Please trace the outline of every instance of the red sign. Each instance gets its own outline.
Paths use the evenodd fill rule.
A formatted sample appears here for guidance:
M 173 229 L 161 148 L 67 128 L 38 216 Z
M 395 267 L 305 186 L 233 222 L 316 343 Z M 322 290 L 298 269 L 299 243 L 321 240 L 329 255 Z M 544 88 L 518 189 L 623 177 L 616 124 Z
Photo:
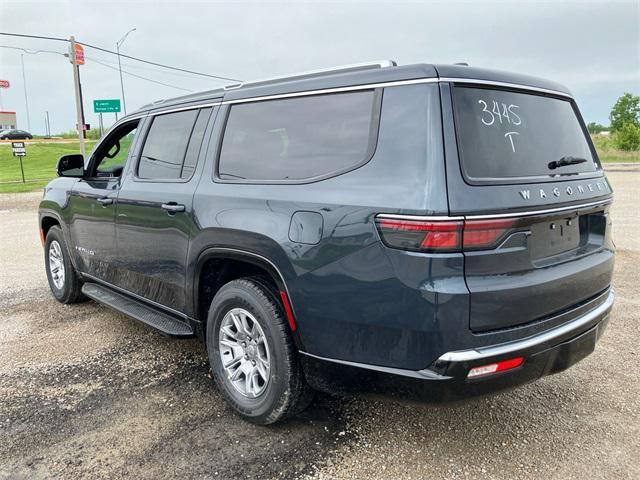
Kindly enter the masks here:
M 84 65 L 85 63 L 84 50 L 81 44 L 75 43 L 75 54 L 76 64 L 79 65 Z
M 7 80 L 0 80 L 0 88 L 9 88 L 10 86 L 10 82 Z

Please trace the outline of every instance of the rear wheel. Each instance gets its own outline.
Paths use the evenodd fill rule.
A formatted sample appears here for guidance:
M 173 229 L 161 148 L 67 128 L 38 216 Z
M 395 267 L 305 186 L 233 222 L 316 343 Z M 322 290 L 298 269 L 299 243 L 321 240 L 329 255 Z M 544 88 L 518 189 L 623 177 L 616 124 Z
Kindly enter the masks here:
M 79 302 L 83 297 L 81 290 L 81 282 L 71 263 L 67 247 L 63 237 L 62 230 L 57 226 L 52 226 L 47 233 L 45 245 L 45 266 L 49 285 L 53 295 L 59 302 L 67 304 Z
M 304 409 L 313 396 L 303 376 L 281 307 L 267 283 L 255 278 L 235 280 L 224 285 L 213 299 L 207 321 L 207 348 L 211 367 L 217 384 L 231 406 L 246 419 L 259 424 L 271 424 Z

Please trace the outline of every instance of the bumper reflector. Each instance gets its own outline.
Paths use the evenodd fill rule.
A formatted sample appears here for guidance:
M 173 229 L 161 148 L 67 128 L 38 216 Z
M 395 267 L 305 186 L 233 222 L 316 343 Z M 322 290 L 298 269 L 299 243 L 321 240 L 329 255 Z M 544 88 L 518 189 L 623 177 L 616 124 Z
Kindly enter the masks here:
M 467 378 L 476 378 L 501 372 L 513 369 L 518 367 L 522 365 L 524 361 L 524 357 L 518 357 L 516 358 L 510 359 L 482 366 L 472 368 L 468 373 Z

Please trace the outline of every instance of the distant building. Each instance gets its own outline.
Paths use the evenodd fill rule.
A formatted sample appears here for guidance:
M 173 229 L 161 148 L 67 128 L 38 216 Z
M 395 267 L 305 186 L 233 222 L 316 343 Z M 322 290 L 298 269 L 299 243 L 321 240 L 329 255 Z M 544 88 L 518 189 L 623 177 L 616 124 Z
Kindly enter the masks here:
M 16 112 L 10 111 L 0 111 L 0 130 L 11 129 L 17 129 Z

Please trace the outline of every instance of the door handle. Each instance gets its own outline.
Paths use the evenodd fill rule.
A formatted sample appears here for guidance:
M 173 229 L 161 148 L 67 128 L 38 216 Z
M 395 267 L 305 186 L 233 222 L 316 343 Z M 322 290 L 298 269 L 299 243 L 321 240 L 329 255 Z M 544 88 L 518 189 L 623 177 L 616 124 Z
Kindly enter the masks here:
M 164 203 L 160 206 L 169 213 L 171 214 L 179 212 L 184 212 L 185 210 L 185 205 L 179 204 L 172 202 L 168 203 Z
M 106 197 L 104 198 L 98 198 L 97 201 L 99 203 L 103 206 L 107 206 L 113 204 L 114 200 L 111 198 Z

